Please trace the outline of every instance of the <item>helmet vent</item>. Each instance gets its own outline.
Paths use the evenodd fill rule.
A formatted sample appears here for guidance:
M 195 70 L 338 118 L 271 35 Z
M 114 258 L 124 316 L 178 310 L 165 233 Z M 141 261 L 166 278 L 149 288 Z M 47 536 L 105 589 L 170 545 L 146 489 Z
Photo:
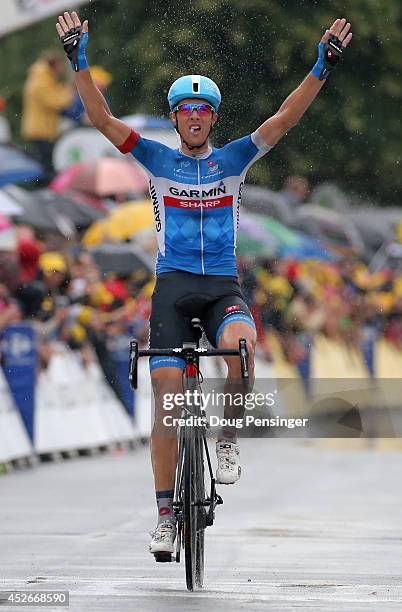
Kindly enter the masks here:
M 218 86 L 210 78 L 200 75 L 184 75 L 176 80 L 169 89 L 168 98 L 169 106 L 172 111 L 180 101 L 189 98 L 200 98 L 205 100 L 217 111 L 221 102 L 221 95 Z

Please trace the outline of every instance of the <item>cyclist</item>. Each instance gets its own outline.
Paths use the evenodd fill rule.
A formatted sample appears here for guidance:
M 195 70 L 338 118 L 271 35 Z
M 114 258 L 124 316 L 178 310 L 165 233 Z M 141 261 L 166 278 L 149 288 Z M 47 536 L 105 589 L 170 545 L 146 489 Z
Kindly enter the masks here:
M 318 47 L 318 59 L 311 72 L 273 115 L 254 132 L 219 149 L 211 147 L 209 137 L 217 119 L 221 96 L 218 86 L 209 78 L 198 75 L 182 76 L 173 83 L 168 94 L 171 120 L 180 138 L 180 146 L 176 151 L 154 141 L 145 139 L 111 114 L 104 98 L 92 80 L 86 57 L 88 38 L 88 21 L 81 22 L 76 12 L 66 13 L 58 18 L 56 28 L 75 72 L 75 81 L 90 121 L 123 153 L 131 153 L 148 173 L 158 242 L 158 252 L 156 266 L 157 281 L 152 301 L 152 312 L 150 320 L 150 348 L 168 348 L 192 340 L 191 317 L 198 316 L 202 319 L 208 338 L 213 345 L 222 348 L 237 348 L 239 338 L 246 337 L 249 353 L 251 385 L 253 381 L 253 360 L 256 337 L 254 321 L 241 293 L 237 277 L 235 245 L 242 186 L 249 167 L 272 148 L 289 129 L 295 126 L 317 95 L 351 39 L 350 24 L 344 19 L 337 19 L 325 33 Z M 150 366 L 155 402 L 155 420 L 151 438 L 151 453 L 158 511 L 158 525 L 153 533 L 150 553 L 173 552 L 176 529 L 172 506 L 177 458 L 177 441 L 174 431 L 169 437 L 163 427 L 163 399 L 165 395 L 182 391 L 182 359 L 169 357 L 150 359 Z M 239 452 L 234 426 L 221 429 L 217 444 L 217 481 L 223 484 L 235 483 L 240 477 Z M 239 359 L 227 358 L 228 374 L 225 391 L 229 393 L 241 376 Z M 243 409 L 225 405 L 225 417 L 240 417 Z

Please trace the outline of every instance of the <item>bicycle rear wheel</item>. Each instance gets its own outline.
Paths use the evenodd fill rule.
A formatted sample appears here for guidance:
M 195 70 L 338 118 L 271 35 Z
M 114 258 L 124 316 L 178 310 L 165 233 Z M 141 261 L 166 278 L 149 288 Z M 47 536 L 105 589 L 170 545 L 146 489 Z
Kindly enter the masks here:
M 206 510 L 205 506 L 199 506 L 197 516 L 196 550 L 195 565 L 195 580 L 197 587 L 202 588 L 204 575 L 204 541 L 206 522 Z M 196 434 L 196 472 L 195 476 L 196 498 L 202 503 L 205 499 L 204 467 L 203 454 L 204 449 L 203 444 L 202 431 L 198 431 Z

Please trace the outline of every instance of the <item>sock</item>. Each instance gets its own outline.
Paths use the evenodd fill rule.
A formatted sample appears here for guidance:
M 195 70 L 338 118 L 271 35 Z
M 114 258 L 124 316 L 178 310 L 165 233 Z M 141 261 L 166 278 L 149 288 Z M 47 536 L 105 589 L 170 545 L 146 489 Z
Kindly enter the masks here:
M 174 494 L 174 490 L 167 490 L 163 491 L 156 491 L 156 497 L 158 512 L 158 525 L 163 522 L 168 521 L 172 523 L 176 523 L 176 518 L 173 509 L 172 505 Z
M 233 426 L 223 426 L 220 431 L 220 432 L 218 436 L 218 442 L 225 442 L 236 443 L 237 441 L 236 428 Z

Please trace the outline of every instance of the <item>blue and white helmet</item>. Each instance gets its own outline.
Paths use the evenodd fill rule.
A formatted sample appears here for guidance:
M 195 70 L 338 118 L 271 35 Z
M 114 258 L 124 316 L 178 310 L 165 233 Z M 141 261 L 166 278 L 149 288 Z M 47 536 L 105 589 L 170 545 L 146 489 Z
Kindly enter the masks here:
M 207 77 L 199 75 L 187 75 L 179 78 L 171 85 L 168 94 L 168 101 L 170 110 L 173 110 L 182 99 L 189 98 L 197 98 L 207 100 L 216 111 L 217 111 L 221 102 L 221 93 L 214 81 Z

